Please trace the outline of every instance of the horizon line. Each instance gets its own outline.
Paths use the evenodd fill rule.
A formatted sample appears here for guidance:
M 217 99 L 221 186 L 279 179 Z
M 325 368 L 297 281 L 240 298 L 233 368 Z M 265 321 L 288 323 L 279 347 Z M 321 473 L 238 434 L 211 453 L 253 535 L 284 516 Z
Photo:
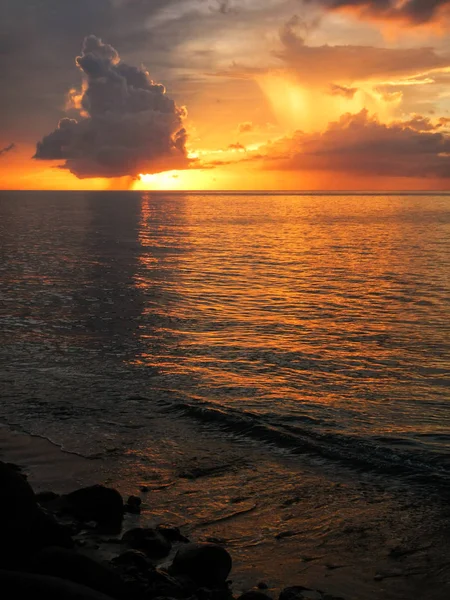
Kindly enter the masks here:
M 65 189 L 0 189 L 0 193 L 9 193 L 13 192 L 24 193 L 34 193 L 38 192 L 45 193 L 84 193 L 88 192 L 93 193 L 125 193 L 150 194 L 155 195 L 162 194 L 183 195 L 187 194 L 208 195 L 296 195 L 303 196 L 310 195 L 321 196 L 332 195 L 336 196 L 345 195 L 363 195 L 370 196 L 393 195 L 425 195 L 429 196 L 440 195 L 450 195 L 450 189 L 438 191 L 426 190 L 332 190 L 253 190 L 142 190 L 115 190 L 75 189 L 76 190 Z

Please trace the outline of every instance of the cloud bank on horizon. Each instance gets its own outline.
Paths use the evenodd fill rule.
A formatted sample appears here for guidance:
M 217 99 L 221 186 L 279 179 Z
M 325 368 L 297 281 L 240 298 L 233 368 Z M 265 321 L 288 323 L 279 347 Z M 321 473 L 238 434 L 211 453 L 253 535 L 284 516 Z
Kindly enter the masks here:
M 287 171 L 315 171 L 342 172 L 360 175 L 372 175 L 375 171 L 379 176 L 409 178 L 450 178 L 450 136 L 440 130 L 448 124 L 448 119 L 441 119 L 434 123 L 430 118 L 416 117 L 408 121 L 384 124 L 375 116 L 371 116 L 366 109 L 357 114 L 343 114 L 337 122 L 332 122 L 324 132 L 307 134 L 299 131 L 292 136 L 281 139 L 264 149 L 266 168 Z
M 111 45 L 104 43 L 93 34 L 84 39 L 81 56 L 76 57 L 76 63 L 83 73 L 85 84 L 79 96 L 72 92 L 71 99 L 75 109 L 80 109 L 81 119 L 62 118 L 57 128 L 38 142 L 34 158 L 41 160 L 65 160 L 63 167 L 79 178 L 137 176 L 141 173 L 153 173 L 173 169 L 183 169 L 189 165 L 186 148 L 187 133 L 183 125 L 186 109 L 177 107 L 176 103 L 167 95 L 164 86 L 152 81 L 148 72 L 142 67 L 137 68 L 121 62 L 118 52 Z
M 279 171 L 272 178 L 273 186 L 322 186 L 327 171 L 345 174 L 348 189 L 357 175 L 364 175 L 368 189 L 382 176 L 410 178 L 418 189 L 423 179 L 441 189 L 448 185 L 450 120 L 450 39 L 444 33 L 450 29 L 450 0 L 95 0 L 0 0 L 0 75 L 3 86 L 0 98 L 0 150 L 14 139 L 18 151 L 1 153 L 1 170 L 8 175 L 6 165 L 16 165 L 17 172 L 46 172 L 42 185 L 57 179 L 75 187 L 83 185 L 82 179 L 168 173 L 163 182 L 191 185 L 225 185 L 271 185 L 265 171 Z M 112 182 L 96 181 L 92 185 L 116 185 Z M 62 169 L 55 171 L 52 160 L 58 160 Z M 146 69 L 135 65 L 148 64 L 152 79 Z M 37 141 L 35 160 L 30 159 Z M 188 130 L 190 153 L 186 150 Z

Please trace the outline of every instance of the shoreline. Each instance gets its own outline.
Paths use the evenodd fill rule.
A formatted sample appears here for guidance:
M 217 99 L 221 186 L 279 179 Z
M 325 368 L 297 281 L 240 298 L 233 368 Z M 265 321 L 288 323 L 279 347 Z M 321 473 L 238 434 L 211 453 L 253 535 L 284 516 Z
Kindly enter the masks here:
M 47 440 L 0 427 L 0 459 L 23 465 L 35 490 L 66 493 L 83 486 L 101 483 L 119 489 L 123 496 L 137 494 L 144 503 L 138 521 L 141 526 L 155 526 L 165 522 L 181 528 L 182 532 L 196 541 L 220 540 L 233 556 L 235 563 L 232 575 L 235 590 L 242 592 L 251 589 L 261 580 L 266 580 L 273 598 L 287 585 L 302 585 L 351 600 L 410 599 L 413 590 L 425 589 L 427 600 L 442 600 L 448 596 L 450 573 L 449 567 L 438 568 L 448 535 L 445 530 L 449 523 L 442 521 L 435 506 L 418 506 L 415 497 L 407 498 L 400 489 L 398 496 L 362 480 L 354 482 L 330 478 L 306 468 L 299 469 L 294 457 L 266 456 L 257 448 L 243 447 L 247 461 L 230 460 L 225 465 L 209 455 L 206 438 L 200 434 L 200 441 L 204 446 L 204 455 L 184 457 L 176 466 L 176 477 L 163 476 L 161 470 L 153 469 L 132 455 L 122 459 L 94 460 L 66 452 Z M 144 483 L 149 491 L 143 495 L 138 491 Z M 217 451 L 218 456 L 229 441 L 225 441 Z M 174 465 L 173 457 L 167 456 L 166 461 Z

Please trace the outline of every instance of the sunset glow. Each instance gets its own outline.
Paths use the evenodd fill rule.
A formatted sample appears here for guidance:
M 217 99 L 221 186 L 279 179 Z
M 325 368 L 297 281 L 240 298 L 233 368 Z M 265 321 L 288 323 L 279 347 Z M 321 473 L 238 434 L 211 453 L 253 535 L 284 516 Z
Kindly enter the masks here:
M 82 26 L 81 9 L 79 23 L 67 23 L 71 35 L 55 30 L 44 46 L 34 45 L 27 50 L 46 71 L 45 84 L 31 72 L 13 65 L 22 59 L 11 50 L 7 60 L 18 77 L 15 85 L 6 86 L 0 141 L 0 187 L 4 189 L 129 189 L 141 190 L 276 189 L 384 189 L 447 189 L 450 176 L 450 131 L 448 125 L 450 101 L 446 83 L 450 76 L 449 13 L 446 1 L 430 6 L 408 0 L 397 2 L 311 0 L 300 8 L 296 2 L 249 0 L 192 8 L 188 0 L 160 8 L 149 5 L 134 13 L 127 1 L 119 0 L 111 8 L 111 23 L 126 23 L 131 41 L 122 44 L 116 26 L 99 23 L 99 31 L 89 36 L 92 26 Z M 27 21 L 10 17 L 11 37 Z M 192 9 L 196 17 L 192 29 L 182 27 Z M 36 27 L 50 27 L 44 10 Z

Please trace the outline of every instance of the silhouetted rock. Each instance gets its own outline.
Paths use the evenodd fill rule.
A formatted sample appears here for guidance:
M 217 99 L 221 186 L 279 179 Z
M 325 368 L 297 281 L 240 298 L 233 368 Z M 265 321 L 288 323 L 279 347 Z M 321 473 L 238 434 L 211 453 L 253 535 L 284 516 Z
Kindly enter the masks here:
M 7 464 L 0 461 L 0 525 L 3 530 L 3 527 L 12 528 L 21 522 L 27 521 L 31 522 L 37 509 L 37 504 L 34 492 L 29 484 L 21 473 Z
M 88 557 L 71 550 L 55 547 L 51 547 L 40 551 L 33 559 L 31 566 L 33 572 L 43 575 L 53 576 L 72 581 L 72 582 L 84 585 L 92 589 L 113 597 L 118 597 L 122 596 L 124 591 L 122 581 L 118 575 L 110 568 Z
M 228 552 L 221 546 L 214 544 L 208 544 L 190 543 L 180 548 L 175 556 L 169 571 L 171 575 L 189 577 L 198 585 L 212 588 L 224 585 L 232 567 L 232 559 Z
M 250 590 L 250 591 L 245 592 L 240 596 L 239 596 L 238 600 L 272 600 L 271 597 L 264 593 L 259 591 L 254 590 Z
M 217 588 L 200 588 L 195 591 L 195 596 L 200 600 L 234 600 L 230 589 L 226 586 L 222 585 L 221 587 Z
M 165 557 L 170 553 L 172 546 L 171 542 L 164 536 L 155 529 L 147 528 L 135 528 L 126 532 L 122 537 L 122 541 L 132 548 L 143 551 L 150 557 L 155 559 Z
M 64 548 L 72 548 L 74 545 L 71 535 L 71 527 L 60 525 L 52 514 L 41 508 L 36 512 L 34 520 L 31 527 L 31 534 L 35 548 L 39 549 L 51 546 L 56 546 Z
M 2 600 L 34 599 L 57 600 L 111 600 L 110 597 L 87 587 L 64 579 L 39 575 L 35 574 L 15 572 L 0 570 L 0 587 Z
M 96 521 L 100 527 L 110 527 L 113 529 L 118 528 L 122 522 L 124 509 L 123 500 L 120 494 L 117 490 L 100 485 L 96 485 L 74 491 L 64 497 L 64 510 L 72 514 L 78 519 L 84 521 Z
M 162 525 L 157 525 L 156 530 L 164 536 L 168 540 L 171 542 L 178 542 L 189 543 L 190 540 L 183 535 L 177 527 L 168 525 L 160 524 Z
M 53 503 L 54 501 L 58 500 L 60 496 L 57 494 L 51 491 L 45 491 L 39 493 L 35 495 L 36 499 L 37 502 L 42 505 L 45 505 L 49 503 Z
M 127 504 L 132 505 L 140 506 L 142 502 L 141 498 L 137 496 L 132 495 L 128 497 Z
M 185 585 L 180 581 L 164 572 L 158 569 L 154 569 L 149 575 L 148 580 L 149 584 L 148 591 L 150 596 L 164 596 L 174 598 L 176 599 L 190 596 L 194 590 L 189 585 Z
M 125 512 L 127 512 L 133 514 L 140 514 L 141 498 L 140 498 L 136 496 L 130 496 L 127 501 L 127 502 L 124 507 Z
M 267 583 L 263 581 L 262 581 L 257 584 L 258 589 L 268 589 L 268 587 L 269 587 Z
M 308 588 L 301 586 L 291 586 L 283 589 L 279 596 L 279 600 L 323 600 L 323 594 L 319 591 Z
M 73 543 L 69 533 L 63 526 L 59 525 L 52 515 L 48 514 L 38 505 L 32 488 L 19 472 L 0 462 L 0 565 L 4 567 L 18 569 L 24 568 L 26 561 L 36 552 L 47 545 L 58 545 L 66 547 L 72 547 Z
M 134 549 L 130 549 L 116 557 L 111 561 L 113 565 L 118 566 L 131 567 L 138 570 L 140 572 L 145 572 L 152 568 L 152 564 L 150 560 L 147 555 L 140 551 Z

